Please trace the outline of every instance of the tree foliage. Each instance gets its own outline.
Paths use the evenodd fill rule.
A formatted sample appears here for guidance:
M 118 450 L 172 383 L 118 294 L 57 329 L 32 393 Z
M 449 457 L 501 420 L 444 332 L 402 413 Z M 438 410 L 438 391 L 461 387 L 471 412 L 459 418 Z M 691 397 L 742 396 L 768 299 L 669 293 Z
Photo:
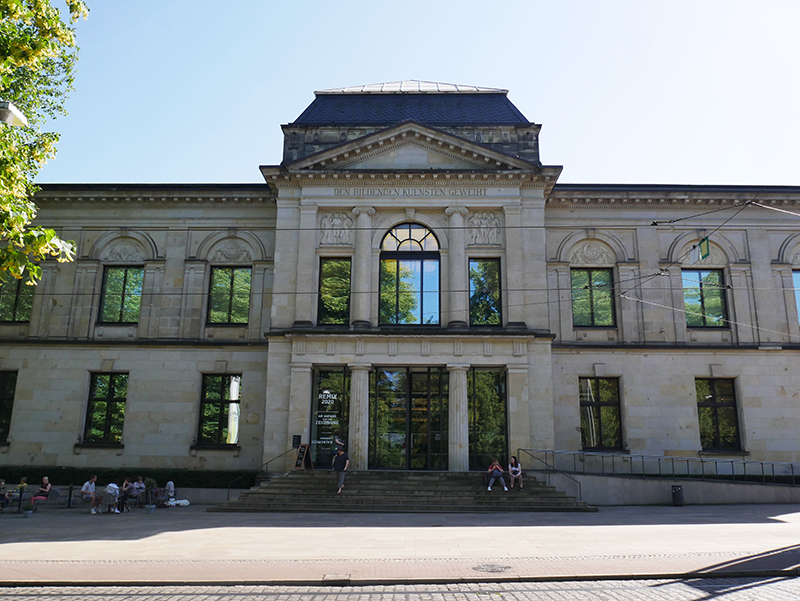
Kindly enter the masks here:
M 77 19 L 88 16 L 88 9 L 82 0 L 66 0 L 66 21 L 62 17 L 62 13 L 47 0 L 0 0 L 0 99 L 11 102 L 28 118 L 28 127 L 0 126 L 0 280 L 10 276 L 36 284 L 41 272 L 38 262 L 51 255 L 61 261 L 71 261 L 74 257 L 75 243 L 60 239 L 53 230 L 30 226 L 38 210 L 31 200 L 37 188 L 32 181 L 47 160 L 54 157 L 58 133 L 41 130 L 47 121 L 65 112 L 64 105 L 68 92 L 73 89 L 74 71 L 78 52 L 73 25 Z

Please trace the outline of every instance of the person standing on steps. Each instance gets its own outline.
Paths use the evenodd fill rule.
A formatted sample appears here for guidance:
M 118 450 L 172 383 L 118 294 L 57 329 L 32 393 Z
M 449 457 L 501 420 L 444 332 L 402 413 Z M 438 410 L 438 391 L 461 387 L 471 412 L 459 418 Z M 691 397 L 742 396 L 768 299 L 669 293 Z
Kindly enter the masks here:
M 338 447 L 336 456 L 334 458 L 333 466 L 338 475 L 338 486 L 337 495 L 341 493 L 344 486 L 344 478 L 349 465 L 349 456 L 342 447 Z

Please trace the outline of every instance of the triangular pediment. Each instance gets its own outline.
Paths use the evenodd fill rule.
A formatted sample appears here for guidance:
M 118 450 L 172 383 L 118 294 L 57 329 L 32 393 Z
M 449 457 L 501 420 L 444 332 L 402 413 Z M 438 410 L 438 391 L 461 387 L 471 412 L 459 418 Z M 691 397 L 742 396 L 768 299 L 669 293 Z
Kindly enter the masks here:
M 414 122 L 407 122 L 336 146 L 284 165 L 288 170 L 377 170 L 381 171 L 478 170 L 525 170 L 537 167 L 528 162 L 452 135 Z

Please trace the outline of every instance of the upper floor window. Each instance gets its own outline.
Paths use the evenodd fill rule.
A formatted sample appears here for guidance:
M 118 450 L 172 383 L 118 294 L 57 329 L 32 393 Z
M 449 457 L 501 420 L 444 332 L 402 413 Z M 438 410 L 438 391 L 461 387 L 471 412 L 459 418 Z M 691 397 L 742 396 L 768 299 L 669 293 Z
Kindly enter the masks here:
M 92 373 L 91 378 L 89 399 L 86 423 L 84 433 L 84 442 L 112 443 L 122 443 L 123 426 L 128 385 L 128 374 L 120 373 Z
M 700 440 L 703 450 L 732 450 L 736 451 L 741 450 L 734 384 L 734 379 L 713 379 L 699 378 L 695 380 L 698 412 Z
M 351 274 L 351 262 L 349 258 L 320 258 L 320 278 L 318 316 L 317 323 L 332 325 L 350 325 L 350 296 Z
M 382 241 L 380 263 L 380 292 L 379 323 L 396 325 L 405 324 L 436 325 L 440 323 L 439 295 L 440 285 L 439 262 L 439 244 L 433 233 L 421 225 L 410 223 L 398 225 L 388 232 Z
M 470 325 L 476 326 L 485 325 L 501 325 L 501 299 L 500 276 L 500 259 L 470 259 L 469 264 L 470 296 L 469 300 L 470 316 Z
M 796 303 L 796 306 L 798 314 L 798 318 L 800 318 L 800 271 L 793 271 L 793 285 Z
M 14 399 L 17 376 L 17 372 L 13 371 L 0 371 L 0 444 L 7 442 L 10 430 L 11 417 Z
M 22 280 L 12 279 L 0 285 L 0 321 L 5 322 L 26 322 L 30 321 L 31 309 L 33 300 L 34 286 L 26 285 Z
M 137 323 L 139 318 L 144 270 L 142 267 L 105 267 L 100 309 L 100 323 Z
M 615 326 L 615 315 L 613 297 L 613 269 L 571 269 L 571 276 L 573 326 L 587 326 L 610 327 Z
M 251 269 L 243 267 L 239 268 L 231 267 L 213 267 L 211 271 L 211 281 L 209 299 L 208 324 L 248 324 L 249 318 L 251 279 Z
M 622 439 L 621 414 L 619 387 L 619 380 L 615 378 L 579 378 L 580 429 L 583 449 L 621 450 L 623 448 Z
M 728 318 L 725 298 L 723 274 L 722 269 L 706 270 L 689 270 L 683 269 L 682 274 L 684 293 L 684 303 L 686 314 L 686 322 L 688 327 L 728 327 Z

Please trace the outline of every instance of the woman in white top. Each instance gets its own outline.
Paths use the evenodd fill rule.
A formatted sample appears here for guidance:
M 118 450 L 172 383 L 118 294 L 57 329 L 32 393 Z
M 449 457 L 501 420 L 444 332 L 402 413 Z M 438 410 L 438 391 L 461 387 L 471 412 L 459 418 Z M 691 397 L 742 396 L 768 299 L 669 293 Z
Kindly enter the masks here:
M 520 490 L 524 489 L 523 488 L 522 472 L 521 467 L 516 457 L 517 456 L 512 456 L 508 467 L 508 471 L 510 479 L 509 487 L 513 489 L 515 481 L 518 481 Z

